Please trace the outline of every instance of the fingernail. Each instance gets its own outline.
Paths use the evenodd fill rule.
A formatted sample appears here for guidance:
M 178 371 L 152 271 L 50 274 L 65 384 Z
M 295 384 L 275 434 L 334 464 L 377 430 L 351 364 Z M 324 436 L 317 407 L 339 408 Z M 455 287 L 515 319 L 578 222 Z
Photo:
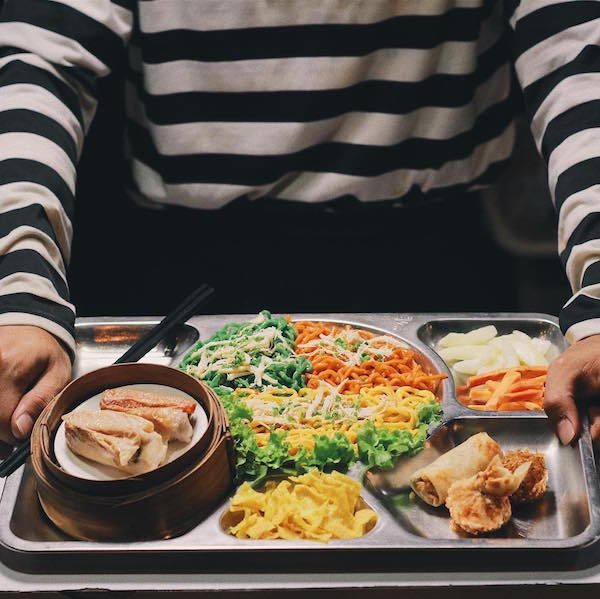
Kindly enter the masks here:
M 15 422 L 15 426 L 19 434 L 18 437 L 24 438 L 28 436 L 33 426 L 33 420 L 28 413 L 23 413 L 17 418 Z
M 568 419 L 564 418 L 565 419 L 560 420 L 557 426 L 558 435 L 560 440 L 563 445 L 569 445 L 575 436 L 575 432 L 572 424 Z

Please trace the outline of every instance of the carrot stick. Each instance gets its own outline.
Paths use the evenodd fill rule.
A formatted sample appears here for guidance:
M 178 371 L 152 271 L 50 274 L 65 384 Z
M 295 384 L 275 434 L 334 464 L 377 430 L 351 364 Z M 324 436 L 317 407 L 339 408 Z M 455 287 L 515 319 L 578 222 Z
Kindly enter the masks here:
M 525 379 L 537 377 L 546 374 L 547 370 L 547 366 L 521 366 L 513 368 L 495 371 L 469 377 L 467 384 L 468 388 L 478 386 L 489 381 L 499 381 L 509 372 L 518 372 L 521 374 L 521 378 Z
M 499 404 L 506 402 L 515 401 L 534 401 L 539 400 L 540 402 L 543 397 L 543 391 L 540 389 L 533 389 L 529 390 L 525 390 L 514 392 L 509 392 L 505 393 L 501 399 L 499 400 Z
M 516 371 L 507 371 L 498 386 L 492 394 L 485 406 L 489 409 L 496 409 L 498 406 L 499 399 L 507 392 L 511 385 L 521 378 L 521 373 Z
M 508 402 L 503 404 L 498 407 L 498 411 L 516 411 L 527 410 L 525 402 Z

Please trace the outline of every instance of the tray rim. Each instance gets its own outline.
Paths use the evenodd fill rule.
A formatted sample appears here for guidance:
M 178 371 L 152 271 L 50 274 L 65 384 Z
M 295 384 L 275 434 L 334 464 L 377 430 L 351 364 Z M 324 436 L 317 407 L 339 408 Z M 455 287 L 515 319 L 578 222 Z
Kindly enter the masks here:
M 533 550 L 550 551 L 578 551 L 590 546 L 600 539 L 600 492 L 588 425 L 584 430 L 578 446 L 582 459 L 590 519 L 590 523 L 580 534 L 564 539 L 549 540 L 535 539 L 473 539 L 440 540 L 424 539 L 429 542 L 395 546 L 386 542 L 369 544 L 340 541 L 317 547 L 308 541 L 283 544 L 278 541 L 252 541 L 225 547 L 204 546 L 190 547 L 153 547 L 158 541 L 139 543 L 98 543 L 75 541 L 29 541 L 15 535 L 9 526 L 13 510 L 6 518 L 4 506 L 12 491 L 13 509 L 23 475 L 23 468 L 12 475 L 5 483 L 0 500 L 0 545 L 12 552 L 32 555 L 41 554 L 48 555 L 81 553 L 94 554 L 120 554 L 133 552 L 142 555 L 177 553 L 209 554 L 228 553 L 234 555 L 241 553 L 291 553 L 307 551 L 320 554 L 334 552 L 375 552 L 384 551 L 397 553 L 405 551 L 420 552 L 431 551 L 434 544 L 436 550 L 493 551 L 522 553 Z M 535 320 L 558 326 L 558 318 L 540 313 L 484 313 L 446 312 L 441 313 L 341 313 L 337 314 L 301 313 L 292 315 L 294 320 L 309 319 L 325 320 L 378 329 L 404 340 L 417 350 L 422 352 L 444 371 L 450 371 L 439 355 L 416 335 L 417 328 L 432 320 Z M 152 324 L 159 321 L 160 317 L 147 316 L 137 317 L 86 317 L 77 319 L 76 328 L 92 325 L 115 324 Z M 456 402 L 460 409 L 444 410 L 441 425 L 457 418 L 496 418 L 498 413 L 482 414 L 465 408 Z M 192 326 L 202 334 L 198 326 L 204 321 L 214 319 L 225 322 L 255 316 L 246 314 L 224 314 L 191 317 L 185 324 Z M 363 487 L 364 498 L 376 508 L 380 516 L 390 513 L 376 496 Z M 502 418 L 545 418 L 544 414 L 519 413 L 502 414 Z M 226 501 L 208 518 L 220 520 Z M 401 330 L 388 327 L 395 319 Z M 385 321 L 380 324 L 373 324 L 372 319 Z M 371 533 L 360 539 L 369 540 Z

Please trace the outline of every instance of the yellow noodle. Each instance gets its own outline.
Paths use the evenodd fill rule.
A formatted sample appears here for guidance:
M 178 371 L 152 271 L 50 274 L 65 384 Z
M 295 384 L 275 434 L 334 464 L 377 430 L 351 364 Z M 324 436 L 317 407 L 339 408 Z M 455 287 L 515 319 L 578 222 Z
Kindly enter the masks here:
M 360 393 L 337 395 L 334 399 L 330 390 L 325 388 L 303 388 L 298 391 L 292 389 L 271 387 L 261 391 L 254 389 L 236 389 L 234 393 L 245 399 L 253 411 L 254 417 L 250 425 L 256 434 L 258 446 L 267 445 L 271 429 L 287 431 L 287 441 L 290 445 L 294 454 L 301 445 L 312 451 L 314 447 L 314 436 L 325 435 L 331 437 L 337 432 L 344 434 L 355 446 L 358 429 L 367 421 L 371 421 L 378 427 L 403 430 L 415 430 L 418 423 L 418 408 L 421 404 L 436 401 L 433 393 L 427 390 L 421 390 L 406 386 L 395 388 L 383 385 L 378 387 L 360 389 Z M 318 398 L 318 393 L 322 393 L 316 409 L 311 411 L 311 407 Z M 329 410 L 324 410 L 328 402 Z

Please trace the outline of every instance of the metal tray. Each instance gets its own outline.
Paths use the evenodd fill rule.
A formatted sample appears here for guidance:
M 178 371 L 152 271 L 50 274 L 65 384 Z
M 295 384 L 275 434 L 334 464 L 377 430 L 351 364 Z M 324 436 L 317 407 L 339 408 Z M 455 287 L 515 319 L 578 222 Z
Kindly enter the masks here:
M 550 475 L 549 490 L 542 502 L 516 511 L 511 525 L 493 537 L 461 538 L 451 530 L 445 509 L 431 510 L 396 491 L 395 482 L 401 465 L 392 471 L 368 473 L 362 498 L 380 515 L 376 527 L 362 538 L 319 544 L 306 541 L 243 541 L 226 534 L 219 523 L 227 505 L 227 500 L 209 518 L 185 535 L 167 540 L 133 543 L 97 543 L 72 540 L 52 526 L 40 509 L 29 464 L 7 479 L 0 503 L 0 538 L 2 560 L 17 569 L 36 572 L 73 571 L 194 571 L 327 570 L 370 569 L 453 570 L 531 568 L 575 569 L 595 560 L 597 552 L 590 550 L 600 536 L 600 491 L 588 425 L 575 448 L 560 446 L 542 413 L 479 413 L 464 407 L 456 400 L 455 388 L 447 366 L 432 349 L 438 339 L 450 330 L 465 331 L 492 322 L 502 334 L 517 328 L 529 334 L 547 338 L 563 350 L 566 346 L 554 317 L 536 314 L 314 314 L 295 315 L 293 319 L 331 320 L 392 333 L 423 354 L 424 363 L 450 376 L 440 387 L 443 410 L 442 436 L 445 450 L 481 429 L 488 431 L 505 449 L 523 445 L 545 452 Z M 111 362 L 159 319 L 152 318 L 79 319 L 77 323 L 78 355 L 74 372 L 76 376 Z M 191 343 L 208 336 L 228 322 L 247 319 L 248 315 L 195 316 L 147 355 L 144 361 L 176 366 Z M 365 469 L 357 464 L 349 474 L 360 479 Z M 585 550 L 589 560 L 581 560 Z

